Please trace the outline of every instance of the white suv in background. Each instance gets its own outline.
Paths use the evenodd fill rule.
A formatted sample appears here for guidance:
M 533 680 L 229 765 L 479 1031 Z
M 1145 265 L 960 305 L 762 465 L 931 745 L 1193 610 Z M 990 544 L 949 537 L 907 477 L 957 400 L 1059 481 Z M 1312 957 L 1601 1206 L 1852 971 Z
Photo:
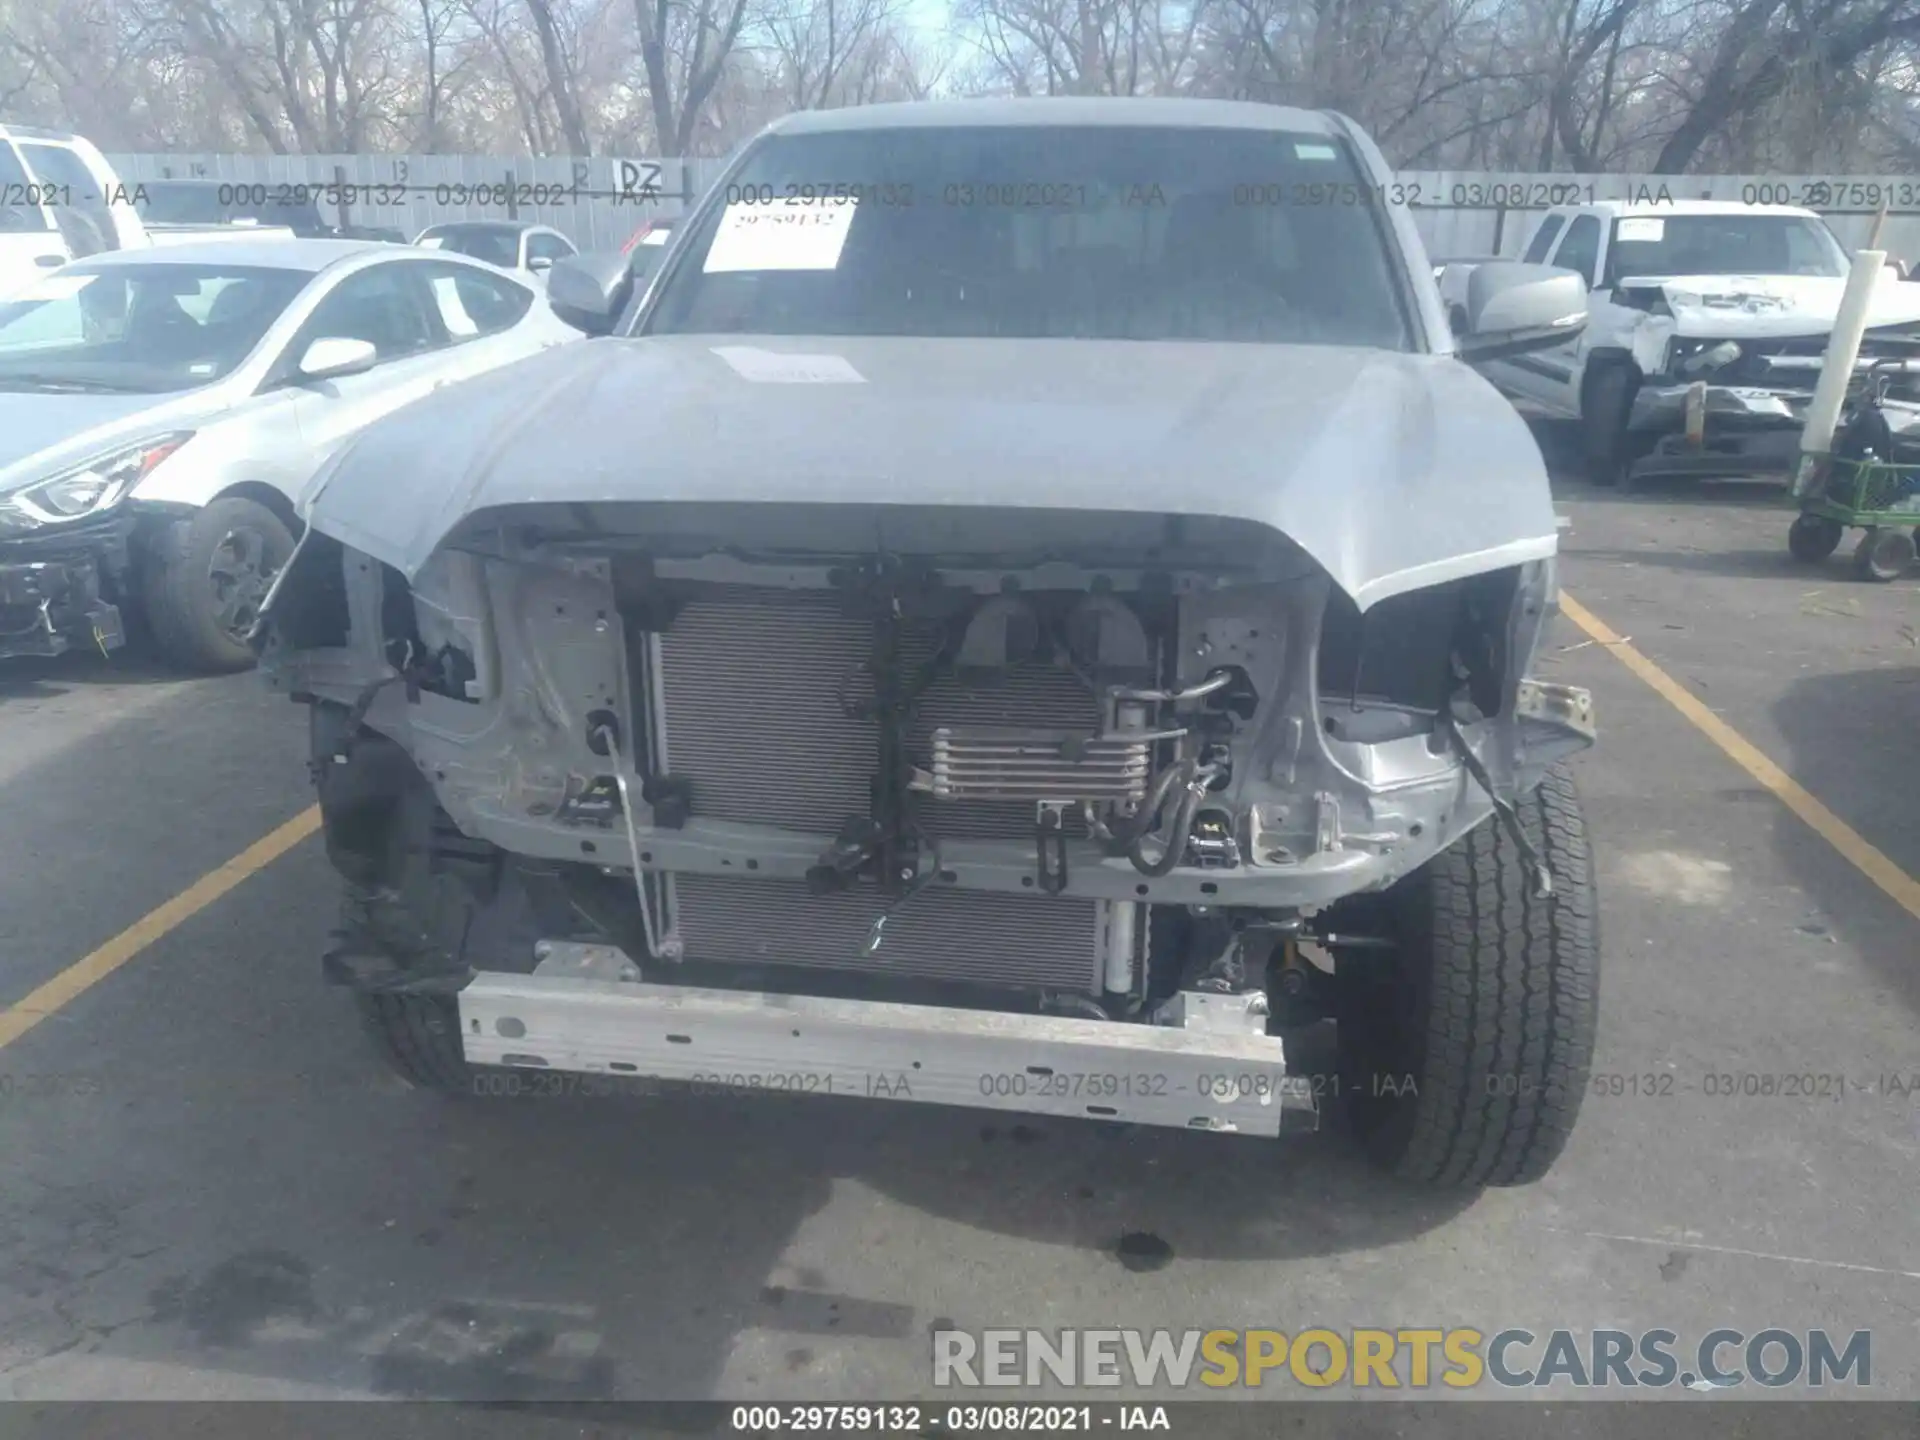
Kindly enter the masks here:
M 71 261 L 101 253 L 221 239 L 292 239 L 294 231 L 286 226 L 174 225 L 152 228 L 144 225 L 135 206 L 141 187 L 124 183 L 94 144 L 76 135 L 25 126 L 0 126 L 0 300 L 17 293 Z
M 0 127 L 0 297 L 19 290 L 71 260 L 106 251 L 144 247 L 151 242 L 131 202 L 130 194 L 99 150 L 81 137 L 30 127 Z

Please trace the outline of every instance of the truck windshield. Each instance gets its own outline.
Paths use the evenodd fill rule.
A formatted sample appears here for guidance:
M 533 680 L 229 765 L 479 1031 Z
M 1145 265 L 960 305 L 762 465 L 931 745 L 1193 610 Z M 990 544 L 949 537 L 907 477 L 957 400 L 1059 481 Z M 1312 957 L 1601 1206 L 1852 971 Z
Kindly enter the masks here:
M 276 268 L 171 264 L 121 264 L 90 271 L 66 268 L 0 305 L 0 390 L 56 390 L 158 393 L 196 388 L 224 377 L 245 359 L 312 276 L 307 272 Z
M 1731 214 L 1619 218 L 1615 223 L 1608 263 L 1609 278 L 1616 281 L 1635 277 L 1713 275 L 1788 275 L 1840 278 L 1849 272 L 1848 257 L 1823 222 L 1810 216 Z
M 294 193 L 306 188 L 263 184 L 182 182 L 145 182 L 135 188 L 134 203 L 144 222 L 160 224 L 220 225 L 252 223 L 264 226 L 286 226 L 304 234 L 324 228 L 316 205 Z
M 640 326 L 649 332 L 1170 340 L 1345 345 L 1407 351 L 1412 342 L 1374 188 L 1340 141 L 1317 134 L 1201 128 L 981 126 L 776 136 L 761 142 L 724 186 Z
M 230 207 L 222 203 L 219 185 L 171 184 L 163 182 L 148 182 L 136 188 L 135 206 L 144 222 L 164 224 L 223 224 L 229 219 Z

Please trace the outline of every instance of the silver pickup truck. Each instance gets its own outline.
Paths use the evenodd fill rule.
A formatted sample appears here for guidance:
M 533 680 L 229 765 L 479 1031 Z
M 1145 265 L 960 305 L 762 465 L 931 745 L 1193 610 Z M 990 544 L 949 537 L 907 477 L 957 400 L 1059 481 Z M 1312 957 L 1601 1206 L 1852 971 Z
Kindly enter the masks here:
M 1468 362 L 1555 344 L 1585 321 L 1582 282 L 1540 266 L 1482 266 L 1454 335 L 1408 212 L 1371 204 L 1294 206 L 1273 198 L 1314 183 L 1374 196 L 1392 190 L 1379 150 L 1340 115 L 1211 100 L 1046 99 L 885 105 L 790 115 L 750 143 L 637 279 L 628 255 L 560 261 L 548 284 L 555 311 L 594 336 L 415 405 L 367 429 L 315 480 L 304 536 L 255 632 L 269 680 L 310 709 L 313 769 L 343 907 L 323 973 L 353 990 L 380 1051 L 412 1083 L 458 1090 L 572 1074 L 586 1090 L 679 1080 L 1270 1136 L 1337 1109 L 1385 1166 L 1437 1185 L 1523 1184 L 1545 1173 L 1575 1124 L 1595 1038 L 1598 957 L 1591 854 L 1566 759 L 1593 742 L 1591 697 L 1531 671 L 1555 598 L 1556 523 L 1541 455 L 1522 420 Z M 1341 1061 L 1329 1074 L 1292 1062 L 1297 1035 L 1332 1021 Z

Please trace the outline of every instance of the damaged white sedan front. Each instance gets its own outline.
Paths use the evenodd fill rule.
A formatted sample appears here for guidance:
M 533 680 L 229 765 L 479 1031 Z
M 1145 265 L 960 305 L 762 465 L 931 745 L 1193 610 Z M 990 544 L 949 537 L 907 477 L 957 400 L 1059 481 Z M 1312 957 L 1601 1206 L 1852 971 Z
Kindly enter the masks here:
M 1383 1162 L 1433 1183 L 1521 1183 L 1545 1173 L 1574 1123 L 1594 1040 L 1597 962 L 1590 853 L 1564 760 L 1593 740 L 1590 697 L 1530 674 L 1555 598 L 1555 522 L 1538 449 L 1510 407 L 1455 354 L 1425 257 L 1403 209 L 1249 204 L 1246 181 L 1379 187 L 1379 152 L 1340 116 L 1213 102 L 1044 101 L 887 106 L 790 116 L 749 146 L 677 234 L 636 304 L 619 262 L 556 266 L 554 307 L 599 338 L 420 404 L 364 435 L 324 477 L 258 636 L 269 678 L 309 706 L 329 853 L 346 886 L 328 977 L 355 990 L 383 1050 L 416 1083 L 463 1087 L 481 1065 L 881 1097 L 1261 1135 L 1308 1123 L 1336 1099 Z M 1488 353 L 1551 342 L 1578 318 L 1578 285 L 1537 268 L 1493 267 L 1474 291 L 1471 344 Z M 1335 1020 L 1342 1062 L 1326 1076 L 1288 1065 L 1294 1035 Z

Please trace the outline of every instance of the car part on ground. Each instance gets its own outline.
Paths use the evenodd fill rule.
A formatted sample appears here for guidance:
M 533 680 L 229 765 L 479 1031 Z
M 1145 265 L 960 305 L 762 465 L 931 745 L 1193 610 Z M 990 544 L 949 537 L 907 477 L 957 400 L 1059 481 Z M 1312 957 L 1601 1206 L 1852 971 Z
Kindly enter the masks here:
M 354 992 L 380 1049 L 413 1082 L 459 1089 L 485 1065 L 682 1078 L 1270 1135 L 1308 1117 L 1324 1094 L 1287 1064 L 1291 1034 L 1333 1019 L 1347 1065 L 1337 1086 L 1373 1152 L 1411 1177 L 1464 1185 L 1534 1180 L 1564 1145 L 1585 1086 L 1597 999 L 1591 863 L 1564 760 L 1593 741 L 1591 697 L 1529 674 L 1554 603 L 1557 529 L 1538 448 L 1514 412 L 1463 363 L 1404 210 L 1230 205 L 1236 180 L 1382 178 L 1380 153 L 1341 117 L 1227 102 L 1072 101 L 889 106 L 789 117 L 748 147 L 677 234 L 639 301 L 623 264 L 560 266 L 551 291 L 607 340 L 481 380 L 367 429 L 316 478 L 303 536 L 255 632 L 270 682 L 310 708 L 313 771 L 343 906 L 323 970 Z M 1578 328 L 1565 275 L 1525 266 L 1490 272 L 1466 297 L 1466 342 L 1482 355 L 1526 353 Z M 964 203 L 969 178 L 1033 172 L 1074 192 L 1086 229 Z M 828 161 L 850 190 L 805 227 L 761 229 L 760 196 L 817 176 Z M 1164 247 L 1117 218 L 1143 165 L 1174 179 Z M 951 205 L 888 203 L 907 187 Z

